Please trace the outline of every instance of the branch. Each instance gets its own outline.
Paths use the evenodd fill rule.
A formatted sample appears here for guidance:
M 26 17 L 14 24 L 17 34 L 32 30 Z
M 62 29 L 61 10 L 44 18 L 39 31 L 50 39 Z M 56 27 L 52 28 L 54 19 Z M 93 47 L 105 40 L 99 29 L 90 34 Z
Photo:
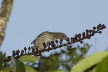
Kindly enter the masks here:
M 2 5 L 0 11 L 0 47 L 2 43 L 2 41 L 4 40 L 6 25 L 7 27 L 7 22 L 8 22 L 11 11 L 12 10 L 13 0 L 3 0 L 2 3 Z
M 25 47 L 24 46 L 24 50 L 19 51 L 21 50 L 15 50 L 17 51 L 14 50 L 12 55 L 13 55 L 14 58 L 17 59 L 21 56 L 26 55 L 31 55 L 42 56 L 41 52 L 49 51 L 48 52 L 51 50 L 63 47 L 63 46 L 67 46 L 74 43 L 78 42 L 82 43 L 83 41 L 82 40 L 86 39 L 90 39 L 91 37 L 95 35 L 95 33 L 100 33 L 101 35 L 102 31 L 99 31 L 104 29 L 107 27 L 103 24 L 99 24 L 97 27 L 93 27 L 93 30 L 86 30 L 86 31 L 82 33 L 77 34 L 76 33 L 74 37 L 68 38 L 65 40 L 68 42 L 63 44 L 63 42 L 62 44 L 63 40 L 60 40 L 60 42 L 58 40 L 49 42 L 47 44 L 43 43 L 44 49 L 38 51 L 37 48 L 33 47 L 28 47 L 28 49 Z M 11 56 L 7 56 L 9 57 L 6 59 L 4 59 L 4 62 L 9 62 L 11 60 Z M 59 42 L 61 44 L 58 45 Z M 28 50 L 28 52 L 26 51 Z M 38 54 L 40 55 L 37 55 Z

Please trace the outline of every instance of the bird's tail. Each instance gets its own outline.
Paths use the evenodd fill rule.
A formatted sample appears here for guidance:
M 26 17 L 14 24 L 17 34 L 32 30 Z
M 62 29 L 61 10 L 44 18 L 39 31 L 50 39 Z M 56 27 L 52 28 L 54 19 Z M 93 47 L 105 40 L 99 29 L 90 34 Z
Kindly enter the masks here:
M 32 41 L 31 44 L 35 44 L 33 43 L 37 40 L 36 39 Z

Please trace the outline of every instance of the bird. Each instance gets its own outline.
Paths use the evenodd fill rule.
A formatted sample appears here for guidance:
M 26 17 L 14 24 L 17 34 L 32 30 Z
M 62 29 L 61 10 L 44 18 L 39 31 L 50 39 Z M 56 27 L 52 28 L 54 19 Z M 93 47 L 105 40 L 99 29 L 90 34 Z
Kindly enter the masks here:
M 66 40 L 65 39 L 69 37 L 65 36 L 67 35 L 61 32 L 53 32 L 45 31 L 43 32 L 36 37 L 31 43 L 32 44 L 34 44 L 34 47 L 39 49 L 38 50 L 38 51 L 44 49 L 43 43 L 45 43 L 45 44 L 49 42 L 54 41 L 58 39 Z

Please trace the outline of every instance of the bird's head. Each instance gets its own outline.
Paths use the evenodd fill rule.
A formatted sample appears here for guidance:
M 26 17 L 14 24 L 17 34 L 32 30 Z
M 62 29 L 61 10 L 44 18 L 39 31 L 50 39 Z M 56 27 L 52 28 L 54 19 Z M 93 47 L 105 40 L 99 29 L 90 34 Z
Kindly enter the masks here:
M 68 38 L 64 33 L 61 33 L 61 39 L 65 39 Z
M 60 32 L 56 34 L 56 39 L 64 39 L 69 38 L 63 33 Z

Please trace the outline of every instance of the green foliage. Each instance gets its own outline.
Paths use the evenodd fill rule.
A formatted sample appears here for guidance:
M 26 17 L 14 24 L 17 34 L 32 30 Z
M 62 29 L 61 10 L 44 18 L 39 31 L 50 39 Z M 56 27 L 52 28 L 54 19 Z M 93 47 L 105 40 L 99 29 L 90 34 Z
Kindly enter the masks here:
M 108 72 L 108 56 L 104 58 L 97 66 L 96 72 Z
M 37 60 L 39 59 L 33 56 L 27 55 L 23 55 L 25 56 L 22 56 L 18 59 L 22 62 L 28 62 L 35 63 L 35 61 L 39 61 Z
M 101 62 L 97 64 L 97 66 L 92 70 L 90 71 L 93 72 L 108 72 L 108 56 L 104 57 L 106 58 L 103 58 Z
M 6 55 L 1 53 L 3 52 L 0 52 L 0 70 L 4 69 L 3 68 L 2 64 L 3 66 L 3 60 L 5 56 Z
M 39 72 L 34 69 L 28 66 L 25 66 L 26 72 Z
M 50 71 L 46 71 L 49 72 L 66 72 L 62 70 L 48 70 Z
M 60 62 L 58 57 L 59 55 L 59 53 L 57 53 L 53 55 L 52 54 L 48 57 L 42 57 L 41 61 L 39 63 L 38 71 L 41 72 L 47 71 L 50 70 L 57 70 L 59 67 Z
M 62 48 L 60 53 L 54 52 L 56 53 L 52 54 L 48 57 L 41 57 L 41 59 L 39 63 L 37 68 L 34 68 L 40 72 L 48 71 L 51 70 L 55 70 L 59 69 L 60 66 L 63 67 L 63 70 L 69 72 L 74 65 L 80 60 L 84 58 L 85 55 L 88 51 L 91 46 L 92 45 L 87 44 L 83 44 L 83 46 L 81 47 L 78 45 L 77 47 L 71 48 L 70 46 L 64 49 L 63 50 Z M 64 58 L 65 56 L 65 60 Z
M 37 72 L 37 71 L 30 67 L 32 67 L 26 66 L 24 64 L 23 62 L 31 62 L 31 63 L 34 63 L 35 61 L 37 61 L 37 58 L 35 57 L 27 55 L 23 56 L 21 58 L 19 58 L 19 60 L 15 60 L 14 57 L 11 57 L 11 63 L 5 62 L 5 63 L 3 61 L 6 57 L 5 57 L 5 54 L 2 54 L 2 52 L 0 52 L 0 68 L 1 69 L 0 72 Z M 26 59 L 24 59 L 25 57 Z M 20 61 L 20 60 L 22 60 Z M 27 58 L 26 57 L 27 57 Z M 22 62 L 21 62 L 22 61 Z
M 13 58 L 11 60 L 14 66 L 14 72 L 26 72 L 25 69 L 24 65 L 21 61 L 17 60 L 14 59 L 14 57 L 10 57 Z
M 108 51 L 102 51 L 104 52 L 99 52 L 91 55 L 85 58 L 79 62 L 78 63 L 71 71 L 72 72 L 107 72 L 108 68 L 107 70 L 108 64 Z M 106 56 L 107 56 L 107 57 L 106 58 Z
M 61 59 L 62 64 L 60 64 L 64 67 L 66 67 L 64 68 L 68 71 L 70 71 L 73 66 L 80 60 L 82 59 L 89 49 L 90 47 L 91 46 L 87 44 L 83 44 L 83 46 L 81 47 L 78 45 L 77 47 L 71 48 L 66 48 L 67 50 L 67 52 L 65 52 L 66 57 L 67 56 L 66 60 L 63 60 Z M 83 53 L 82 54 L 82 52 L 83 52 Z
M 75 66 L 78 61 L 84 58 L 85 55 L 88 51 L 91 46 L 92 45 L 87 44 L 83 44 L 83 45 L 81 48 L 79 45 L 76 47 L 71 48 L 71 46 L 66 47 L 68 48 L 63 49 L 62 48 L 60 53 L 58 53 L 56 52 L 52 54 L 48 57 L 41 57 L 40 61 L 37 63 L 35 62 L 39 60 L 36 58 L 36 57 L 28 55 L 21 56 L 18 60 L 16 60 L 12 57 L 11 61 L 12 63 L 13 64 L 3 63 L 5 64 L 5 68 L 1 70 L 3 71 L 1 72 L 6 72 L 4 71 L 9 72 L 46 72 L 44 71 L 49 72 L 65 72 L 65 71 L 69 72 L 73 66 Z M 25 66 L 23 62 L 27 62 L 28 63 L 28 67 L 27 64 Z M 64 69 L 62 70 L 58 70 L 60 66 Z M 39 66 L 34 66 L 37 65 Z M 30 64 L 31 63 L 33 64 Z
M 1 51 L 0 54 L 0 72 L 12 72 L 13 69 L 8 67 L 9 68 L 4 67 L 8 65 L 8 63 L 4 63 L 3 61 L 5 57 L 5 53 L 4 55 Z

